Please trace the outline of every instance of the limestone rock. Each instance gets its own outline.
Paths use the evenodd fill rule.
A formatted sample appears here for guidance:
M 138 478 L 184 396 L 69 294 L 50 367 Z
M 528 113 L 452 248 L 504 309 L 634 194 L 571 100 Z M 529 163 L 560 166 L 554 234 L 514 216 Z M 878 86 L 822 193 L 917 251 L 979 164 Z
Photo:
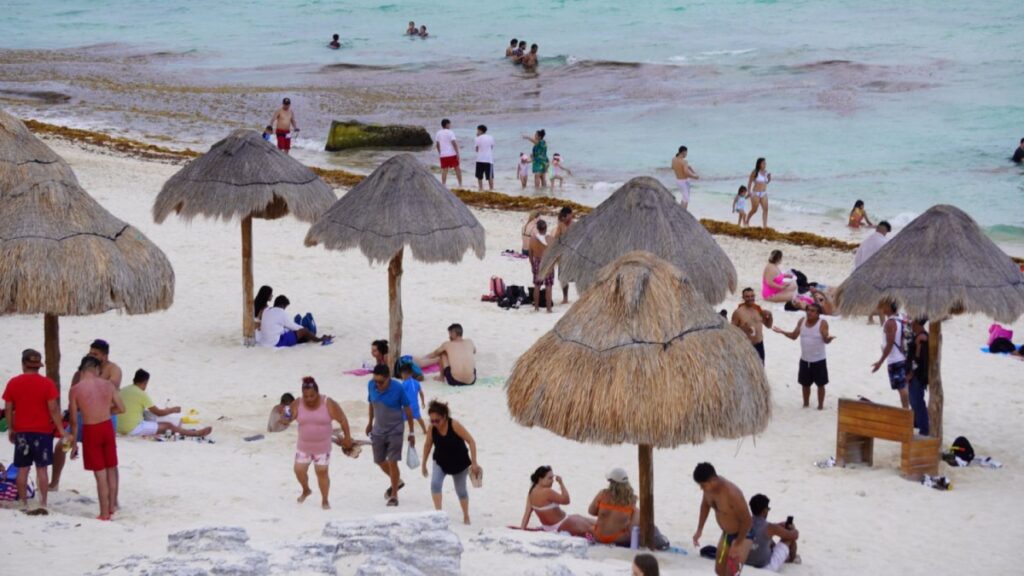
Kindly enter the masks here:
M 382 556 L 373 556 L 360 566 L 356 573 L 356 576 L 426 576 L 422 571 L 410 565 L 403 562 Z
M 206 527 L 173 533 L 168 535 L 168 551 L 177 554 L 193 554 L 197 552 L 218 552 L 249 551 L 248 543 L 249 537 L 246 531 L 240 527 L 216 526 L 218 527 Z
M 450 530 L 448 516 L 442 512 L 383 515 L 352 521 L 333 521 L 324 526 L 323 536 L 337 541 L 340 555 L 382 556 L 414 567 L 424 573 L 434 575 L 459 574 L 463 548 L 458 536 Z
M 488 550 L 496 549 L 508 554 L 519 554 L 533 558 L 546 558 L 566 556 L 576 558 L 587 558 L 588 545 L 585 540 L 564 535 L 535 532 L 524 532 L 513 535 L 505 531 L 496 532 L 491 530 L 486 530 L 471 539 L 472 543 Z
M 432 146 L 433 141 L 428 132 L 422 126 L 365 124 L 357 121 L 333 121 L 329 132 L 325 150 L 334 151 L 372 147 L 395 148 L 420 148 Z

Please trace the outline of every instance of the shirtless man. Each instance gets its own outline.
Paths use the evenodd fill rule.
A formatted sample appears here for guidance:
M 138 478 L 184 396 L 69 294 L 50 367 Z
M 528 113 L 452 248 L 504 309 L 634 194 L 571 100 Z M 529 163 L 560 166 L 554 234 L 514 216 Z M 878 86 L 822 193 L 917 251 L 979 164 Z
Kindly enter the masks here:
M 518 45 L 518 39 L 514 38 L 511 41 L 510 46 L 506 50 L 505 57 L 510 58 L 514 56 L 514 53 Z
M 524 69 L 536 69 L 538 61 L 538 50 L 539 48 L 537 44 L 532 44 L 531 47 L 530 52 L 523 57 L 522 62 Z
M 99 361 L 98 377 L 109 381 L 114 384 L 115 388 L 119 389 L 122 382 L 123 374 L 121 368 L 115 363 L 109 360 L 109 343 L 101 339 L 96 339 L 90 345 L 88 356 L 95 358 Z M 77 371 L 73 376 L 71 384 L 73 386 L 77 384 L 82 377 L 81 371 Z
M 284 98 L 282 102 L 282 106 L 275 112 L 268 124 L 275 128 L 275 132 L 278 149 L 289 155 L 291 144 L 291 132 L 293 127 L 296 134 L 300 130 L 297 124 L 295 115 L 289 106 L 291 105 L 290 98 Z
M 414 21 L 410 21 L 406 31 L 406 35 L 411 36 L 418 36 L 418 29 Z
M 752 546 L 751 533 L 753 519 L 742 492 L 736 485 L 724 478 L 718 476 L 714 468 L 710 463 L 705 462 L 697 465 L 694 470 L 693 477 L 703 493 L 700 509 L 698 527 L 693 537 L 693 545 L 699 549 L 703 529 L 710 511 L 715 510 L 716 520 L 723 532 L 718 544 L 715 562 L 715 573 L 720 576 L 733 576 L 739 573 Z
M 547 232 L 547 222 L 539 219 L 536 225 L 536 233 L 529 239 L 529 260 L 533 277 L 533 296 L 534 310 L 538 311 L 541 304 L 541 289 L 546 288 L 545 304 L 548 313 L 552 313 L 554 271 L 543 277 L 540 276 L 540 266 L 550 241 Z
M 476 349 L 474 344 L 471 340 L 463 338 L 463 327 L 457 323 L 448 326 L 449 340 L 429 355 L 415 360 L 420 366 L 428 366 L 439 362 L 443 373 L 437 377 L 437 381 L 445 381 L 452 386 L 465 386 L 475 384 L 477 375 L 475 365 L 475 357 Z
M 116 510 L 118 491 L 118 464 L 115 433 L 110 414 L 124 412 L 124 405 L 113 383 L 99 376 L 100 360 L 87 355 L 82 361 L 79 371 L 80 379 L 69 391 L 69 409 L 72 443 L 77 429 L 80 411 L 83 425 L 82 431 L 83 461 L 85 469 L 94 473 L 100 508 L 99 520 L 108 521 Z
M 565 206 L 560 211 L 557 220 L 556 229 L 552 235 L 552 239 L 557 239 L 562 237 L 573 223 L 574 219 L 574 214 L 571 207 Z M 562 304 L 567 304 L 569 301 L 568 295 L 569 291 L 569 282 L 565 280 L 561 277 L 561 270 L 559 267 L 559 281 L 563 295 L 563 299 Z
M 762 310 L 755 302 L 755 293 L 752 288 L 748 287 L 742 290 L 743 301 L 732 314 L 731 323 L 742 330 L 754 347 L 764 364 L 765 352 L 763 341 L 763 327 L 771 328 L 774 321 L 770 312 Z
M 677 153 L 672 160 L 671 165 L 673 171 L 679 187 L 682 193 L 682 198 L 681 205 L 687 210 L 690 199 L 690 193 L 691 179 L 695 180 L 700 178 L 688 163 L 687 159 L 688 150 L 686 146 L 680 146 Z

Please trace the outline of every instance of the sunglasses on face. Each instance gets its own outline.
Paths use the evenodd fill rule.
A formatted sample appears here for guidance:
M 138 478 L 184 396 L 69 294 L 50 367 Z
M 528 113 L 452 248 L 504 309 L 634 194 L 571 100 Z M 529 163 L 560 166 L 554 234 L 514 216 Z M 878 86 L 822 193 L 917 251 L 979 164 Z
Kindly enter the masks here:
M 436 425 L 440 424 L 443 421 L 440 419 L 431 418 L 430 421 L 431 424 Z

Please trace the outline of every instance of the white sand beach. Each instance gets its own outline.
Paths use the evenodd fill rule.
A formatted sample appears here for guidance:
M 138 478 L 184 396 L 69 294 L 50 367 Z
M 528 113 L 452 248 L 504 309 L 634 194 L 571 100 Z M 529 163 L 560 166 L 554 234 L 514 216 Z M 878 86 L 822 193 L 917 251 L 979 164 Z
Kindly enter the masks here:
M 354 519 L 391 512 L 381 495 L 388 483 L 366 450 L 356 461 L 333 452 L 331 511 L 320 510 L 316 497 L 296 505 L 299 489 L 292 472 L 295 430 L 266 435 L 267 413 L 283 392 L 298 394 L 301 377 L 311 374 L 344 409 L 358 438 L 367 422 L 366 378 L 341 374 L 369 360 L 370 341 L 388 336 L 386 266 L 370 266 L 359 251 L 340 253 L 302 246 L 308 226 L 290 218 L 254 224 L 255 280 L 290 298 L 292 313 L 314 312 L 321 331 L 337 335 L 335 345 L 276 350 L 241 346 L 240 225 L 209 220 L 153 222 L 151 207 L 161 186 L 180 166 L 121 157 L 52 140 L 47 143 L 68 160 L 84 188 L 115 215 L 140 229 L 168 255 L 176 273 L 175 304 L 166 312 L 140 316 L 117 314 L 61 319 L 62 374 L 65 384 L 94 337 L 111 342 L 111 359 L 124 368 L 126 383 L 140 366 L 152 373 L 149 393 L 156 402 L 197 409 L 203 425 L 213 425 L 215 444 L 118 438 L 122 509 L 113 522 L 96 522 L 95 483 L 79 461 L 68 462 L 59 493 L 51 494 L 49 517 L 30 517 L 8 508 L 0 509 L 0 563 L 6 573 L 81 574 L 133 554 L 163 556 L 169 533 L 204 525 L 242 526 L 260 547 L 318 536 L 327 520 Z M 869 373 L 879 354 L 880 329 L 863 318 L 828 318 L 837 340 L 828 347 L 830 377 L 825 411 L 802 409 L 796 374 L 800 345 L 770 331 L 765 337 L 774 413 L 766 432 L 756 437 L 655 451 L 656 523 L 667 537 L 690 554 L 658 554 L 664 574 L 713 574 L 712 562 L 698 557 L 689 540 L 696 529 L 700 492 L 690 477 L 695 463 L 708 460 L 749 497 L 760 491 L 771 498 L 773 520 L 795 516 L 803 565 L 786 565 L 782 572 L 797 575 L 1008 574 L 1016 567 L 1012 551 L 1024 537 L 1018 501 L 1024 476 L 1024 397 L 1021 386 L 1024 363 L 979 352 L 991 320 L 967 315 L 944 323 L 945 442 L 965 434 L 979 453 L 1003 461 L 1003 469 L 940 467 L 955 489 L 943 493 L 899 478 L 899 444 L 877 441 L 874 468 L 818 469 L 812 463 L 835 454 L 837 398 L 862 395 L 886 404 L 899 404 L 883 372 Z M 406 257 L 403 284 L 405 353 L 425 354 L 444 340 L 448 323 L 459 322 L 477 346 L 480 384 L 457 390 L 427 379 L 426 397 L 443 399 L 477 440 L 485 487 L 470 491 L 472 526 L 462 526 L 451 483 L 445 484 L 445 509 L 465 549 L 461 571 L 467 575 L 570 574 L 629 574 L 630 550 L 591 546 L 587 560 L 532 557 L 485 548 L 472 540 L 481 533 L 519 538 L 525 534 L 504 528 L 520 522 L 531 471 L 547 463 L 563 476 L 573 500 L 566 511 L 582 514 L 611 467 L 624 466 L 636 485 L 637 447 L 577 444 L 540 429 L 525 429 L 510 421 L 502 385 L 517 358 L 569 308 L 557 305 L 553 315 L 526 309 L 507 311 L 479 300 L 492 274 L 518 285 L 529 280 L 529 264 L 500 255 L 503 249 L 519 249 L 523 214 L 474 210 L 487 232 L 487 257 L 481 261 L 470 255 L 459 265 L 425 265 Z M 825 284 L 839 284 L 849 272 L 854 254 L 716 237 L 739 271 L 739 286 L 757 286 L 769 251 L 781 247 L 786 264 Z M 42 317 L 1 317 L 0 379 L 18 374 L 21 349 L 43 347 Z M 432 511 L 428 480 L 402 466 L 405 487 L 398 512 Z M 802 315 L 771 305 L 777 325 L 790 330 Z M 714 544 L 719 532 L 710 519 L 702 544 Z M 358 564 L 338 563 L 338 574 L 354 574 Z M 740 299 L 738 291 L 721 306 L 731 311 Z M 259 442 L 242 441 L 253 434 L 266 434 Z M 0 460 L 9 463 L 11 448 L 4 448 Z

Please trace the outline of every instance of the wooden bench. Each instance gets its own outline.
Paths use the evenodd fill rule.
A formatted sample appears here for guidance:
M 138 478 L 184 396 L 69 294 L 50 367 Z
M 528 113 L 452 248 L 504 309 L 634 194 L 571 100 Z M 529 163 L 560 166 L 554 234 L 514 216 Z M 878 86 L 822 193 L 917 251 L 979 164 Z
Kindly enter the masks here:
M 836 465 L 841 466 L 851 463 L 865 463 L 873 466 L 873 450 L 874 438 L 902 443 L 901 462 L 901 471 L 904 478 L 918 480 L 924 475 L 937 475 L 940 456 L 940 438 L 916 435 L 913 426 L 913 414 L 911 410 L 863 401 L 848 399 L 839 399 L 836 453 Z

